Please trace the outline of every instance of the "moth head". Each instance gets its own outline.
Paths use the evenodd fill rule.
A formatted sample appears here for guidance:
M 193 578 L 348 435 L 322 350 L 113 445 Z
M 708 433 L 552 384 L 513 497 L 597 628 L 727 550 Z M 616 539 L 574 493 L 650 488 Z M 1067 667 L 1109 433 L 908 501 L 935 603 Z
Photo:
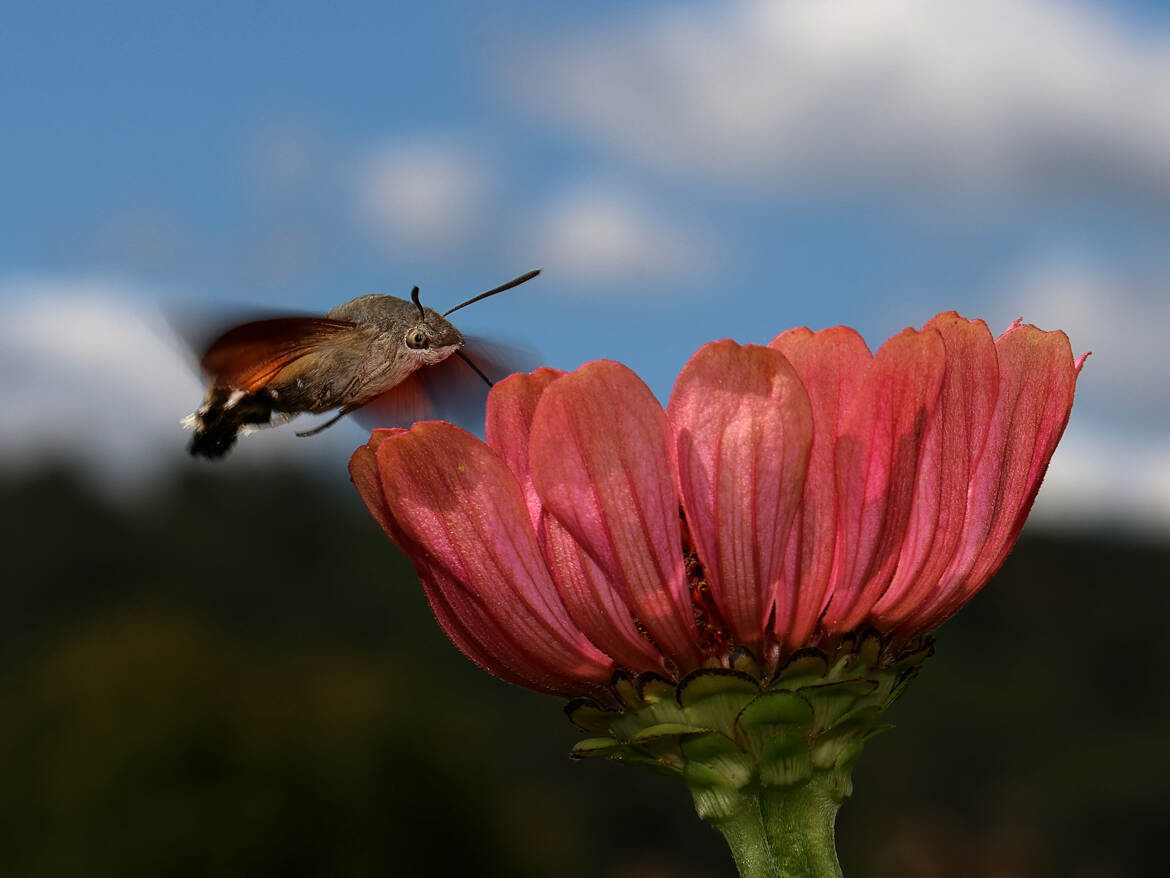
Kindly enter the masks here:
M 413 355 L 427 363 L 437 363 L 464 345 L 464 338 L 457 328 L 444 317 L 432 309 L 424 308 L 419 301 L 419 288 L 414 286 L 411 297 L 418 311 L 418 317 L 407 324 L 402 340 L 404 347 Z

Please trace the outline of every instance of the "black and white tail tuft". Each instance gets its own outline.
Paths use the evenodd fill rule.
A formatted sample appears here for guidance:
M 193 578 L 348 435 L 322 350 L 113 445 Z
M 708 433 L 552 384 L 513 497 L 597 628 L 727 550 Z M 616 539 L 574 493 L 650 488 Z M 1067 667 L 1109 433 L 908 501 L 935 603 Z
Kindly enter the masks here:
M 267 389 L 248 395 L 240 391 L 229 391 L 222 388 L 211 388 L 202 407 L 183 420 L 183 425 L 195 428 L 188 450 L 192 456 L 214 459 L 222 458 L 233 446 L 241 433 L 245 434 L 258 426 L 267 426 L 273 422 L 273 395 Z

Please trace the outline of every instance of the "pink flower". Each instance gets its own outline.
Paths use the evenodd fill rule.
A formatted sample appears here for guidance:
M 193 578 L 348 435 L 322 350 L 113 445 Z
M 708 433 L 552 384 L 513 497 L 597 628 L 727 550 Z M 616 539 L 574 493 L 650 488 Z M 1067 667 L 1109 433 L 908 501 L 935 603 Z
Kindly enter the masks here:
M 744 647 L 768 667 L 795 650 L 867 628 L 906 640 L 940 626 L 989 580 L 1016 540 L 1068 418 L 1083 357 L 1074 361 L 1066 335 L 1016 323 L 994 342 L 985 325 L 948 311 L 918 330 L 905 329 L 872 354 L 853 329 L 789 330 L 765 347 L 718 341 L 702 347 L 682 369 L 665 412 L 641 379 L 620 363 L 596 360 L 569 374 L 550 369 L 510 377 L 493 388 L 488 405 L 485 443 L 445 422 L 422 422 L 407 430 L 379 430 L 354 454 L 349 471 L 363 499 L 386 532 L 413 561 L 436 616 L 448 635 L 473 660 L 502 679 L 567 697 L 604 691 L 616 669 L 679 676 L 698 667 L 726 661 L 733 648 Z

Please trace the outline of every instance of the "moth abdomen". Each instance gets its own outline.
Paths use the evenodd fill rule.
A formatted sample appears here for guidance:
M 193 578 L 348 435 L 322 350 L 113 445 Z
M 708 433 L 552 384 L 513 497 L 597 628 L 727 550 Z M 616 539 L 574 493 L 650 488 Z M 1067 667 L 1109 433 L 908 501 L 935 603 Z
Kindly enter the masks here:
M 211 388 L 203 406 L 183 422 L 195 428 L 188 450 L 192 456 L 216 459 L 224 456 L 232 447 L 241 433 L 253 428 L 273 424 L 274 413 L 279 421 L 284 418 L 275 410 L 276 396 L 267 388 L 250 394 L 219 388 Z

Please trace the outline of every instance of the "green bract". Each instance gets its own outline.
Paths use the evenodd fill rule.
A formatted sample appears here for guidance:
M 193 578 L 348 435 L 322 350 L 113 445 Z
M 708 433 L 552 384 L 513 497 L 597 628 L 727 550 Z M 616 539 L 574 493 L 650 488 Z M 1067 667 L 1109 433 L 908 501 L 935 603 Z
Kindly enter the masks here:
M 766 789 L 789 790 L 814 782 L 838 805 L 851 793 L 850 773 L 866 740 L 889 727 L 877 723 L 883 711 L 900 695 L 934 647 L 926 641 L 893 655 L 879 635 L 871 633 L 859 638 L 845 638 L 829 654 L 818 649 L 799 650 L 771 676 L 763 678 L 753 658 L 742 650 L 729 667 L 702 668 L 689 673 L 675 686 L 655 674 L 616 675 L 612 686 L 621 707 L 609 710 L 588 699 L 576 699 L 565 708 L 572 723 L 596 736 L 579 742 L 569 754 L 576 758 L 601 757 L 642 764 L 683 780 L 691 791 L 700 817 L 715 823 L 732 818 Z

